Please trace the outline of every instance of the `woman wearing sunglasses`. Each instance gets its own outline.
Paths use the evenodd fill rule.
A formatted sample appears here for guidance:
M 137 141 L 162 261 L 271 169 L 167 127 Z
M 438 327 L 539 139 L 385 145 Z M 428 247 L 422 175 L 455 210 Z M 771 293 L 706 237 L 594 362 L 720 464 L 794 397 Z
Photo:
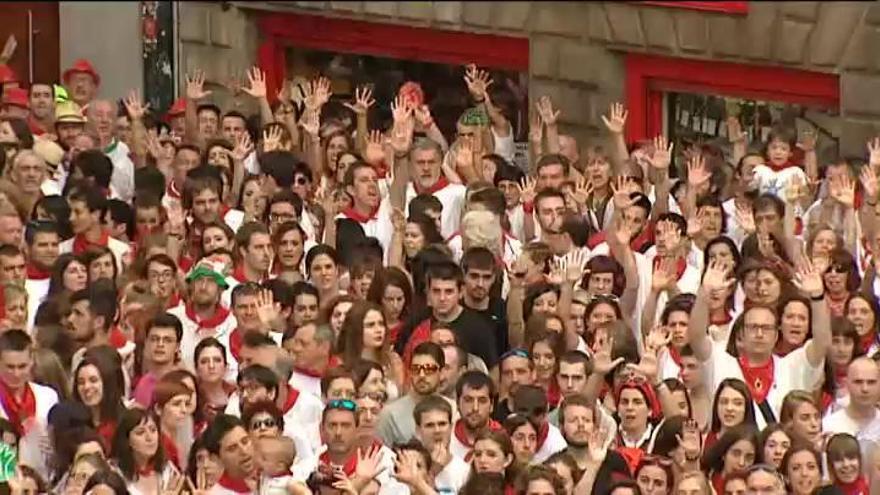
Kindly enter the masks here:
M 858 289 L 861 280 L 856 269 L 855 259 L 852 254 L 843 249 L 835 249 L 830 256 L 830 263 L 823 275 L 823 279 L 828 307 L 833 317 L 846 316 L 844 312 L 845 304 L 850 294 Z
M 248 431 L 255 440 L 262 438 L 272 438 L 281 435 L 284 430 L 284 422 L 282 413 L 276 404 L 270 401 L 262 401 L 246 407 L 242 414 L 242 419 Z

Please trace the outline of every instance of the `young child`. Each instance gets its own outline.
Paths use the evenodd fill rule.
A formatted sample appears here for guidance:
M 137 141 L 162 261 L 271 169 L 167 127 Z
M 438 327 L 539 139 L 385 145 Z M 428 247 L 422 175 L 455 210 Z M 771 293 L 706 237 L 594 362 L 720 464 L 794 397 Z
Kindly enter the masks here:
M 268 495 L 285 495 L 303 493 L 309 493 L 306 485 L 296 479 L 292 471 L 293 465 L 297 455 L 294 442 L 291 438 L 284 436 L 261 438 L 257 440 L 257 464 L 262 473 L 261 484 L 261 493 Z

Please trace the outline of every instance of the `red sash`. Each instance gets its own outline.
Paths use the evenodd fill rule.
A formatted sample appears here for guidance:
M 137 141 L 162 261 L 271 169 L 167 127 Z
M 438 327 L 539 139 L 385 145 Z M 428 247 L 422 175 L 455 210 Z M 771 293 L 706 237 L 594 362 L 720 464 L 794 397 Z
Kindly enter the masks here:
M 248 485 L 245 479 L 235 479 L 230 477 L 225 471 L 218 481 L 219 485 L 227 490 L 237 493 L 248 494 L 253 493 L 253 490 Z
M 80 254 L 86 251 L 91 247 L 107 247 L 110 236 L 108 231 L 102 230 L 100 239 L 95 244 L 87 240 L 85 234 L 78 234 L 74 236 L 73 247 L 73 254 Z
M 204 319 L 200 319 L 196 313 L 191 303 L 187 303 L 185 306 L 185 314 L 190 320 L 197 324 L 199 330 L 205 329 L 212 330 L 225 321 L 229 314 L 229 310 L 218 304 L 213 315 Z
M 0 381 L 0 402 L 10 422 L 13 426 L 18 428 L 20 436 L 24 434 L 24 421 L 28 419 L 36 416 L 36 399 L 30 384 L 26 383 L 22 399 L 19 401 L 8 387 L 5 382 Z
M 766 365 L 756 366 L 751 366 L 747 361 L 744 356 L 740 356 L 738 360 L 743 376 L 756 404 L 760 404 L 764 402 L 773 384 L 774 378 L 774 361 L 771 356 Z
M 51 276 L 51 271 L 49 270 L 40 268 L 32 262 L 27 264 L 27 278 L 31 280 L 48 280 Z

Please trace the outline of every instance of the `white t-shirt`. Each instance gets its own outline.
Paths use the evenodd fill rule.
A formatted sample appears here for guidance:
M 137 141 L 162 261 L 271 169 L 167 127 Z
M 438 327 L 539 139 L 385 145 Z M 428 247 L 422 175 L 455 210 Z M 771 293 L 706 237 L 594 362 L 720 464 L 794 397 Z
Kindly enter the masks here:
M 444 239 L 450 238 L 459 228 L 461 213 L 464 203 L 466 189 L 464 185 L 451 183 L 432 194 L 442 203 L 441 226 L 441 234 Z M 410 201 L 416 197 L 417 193 L 412 182 L 407 185 L 406 196 L 406 211 L 408 212 Z

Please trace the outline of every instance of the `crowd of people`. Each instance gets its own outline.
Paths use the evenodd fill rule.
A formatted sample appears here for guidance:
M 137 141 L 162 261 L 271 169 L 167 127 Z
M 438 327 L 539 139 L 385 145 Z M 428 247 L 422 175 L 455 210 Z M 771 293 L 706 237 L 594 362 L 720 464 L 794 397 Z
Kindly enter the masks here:
M 864 161 L 839 158 L 819 163 L 815 135 L 776 125 L 765 142 L 750 142 L 735 116 L 727 119 L 728 141 L 673 146 L 665 136 L 627 144 L 625 105 L 613 104 L 604 117 L 604 145 L 585 146 L 559 130 L 559 115 L 586 109 L 558 108 L 544 95 L 535 99 L 526 170 L 516 166 L 511 111 L 498 101 L 491 74 L 470 64 L 462 70 L 468 101 L 451 137 L 439 131 L 420 83 L 405 82 L 392 101 L 374 101 L 372 87 L 358 87 L 352 99 L 334 98 L 330 80 L 319 78 L 268 94 L 264 73 L 252 68 L 225 110 L 216 104 L 201 72 L 187 75 L 183 96 L 164 114 L 153 113 L 134 91 L 116 101 L 99 97 L 101 77 L 88 60 L 78 60 L 55 82 L 24 84 L 8 67 L 0 65 L 0 487 L 14 494 L 111 495 L 247 494 L 803 495 L 880 493 L 880 347 L 878 181 L 880 139 L 869 142 Z M 390 107 L 390 120 L 376 124 L 379 107 Z

